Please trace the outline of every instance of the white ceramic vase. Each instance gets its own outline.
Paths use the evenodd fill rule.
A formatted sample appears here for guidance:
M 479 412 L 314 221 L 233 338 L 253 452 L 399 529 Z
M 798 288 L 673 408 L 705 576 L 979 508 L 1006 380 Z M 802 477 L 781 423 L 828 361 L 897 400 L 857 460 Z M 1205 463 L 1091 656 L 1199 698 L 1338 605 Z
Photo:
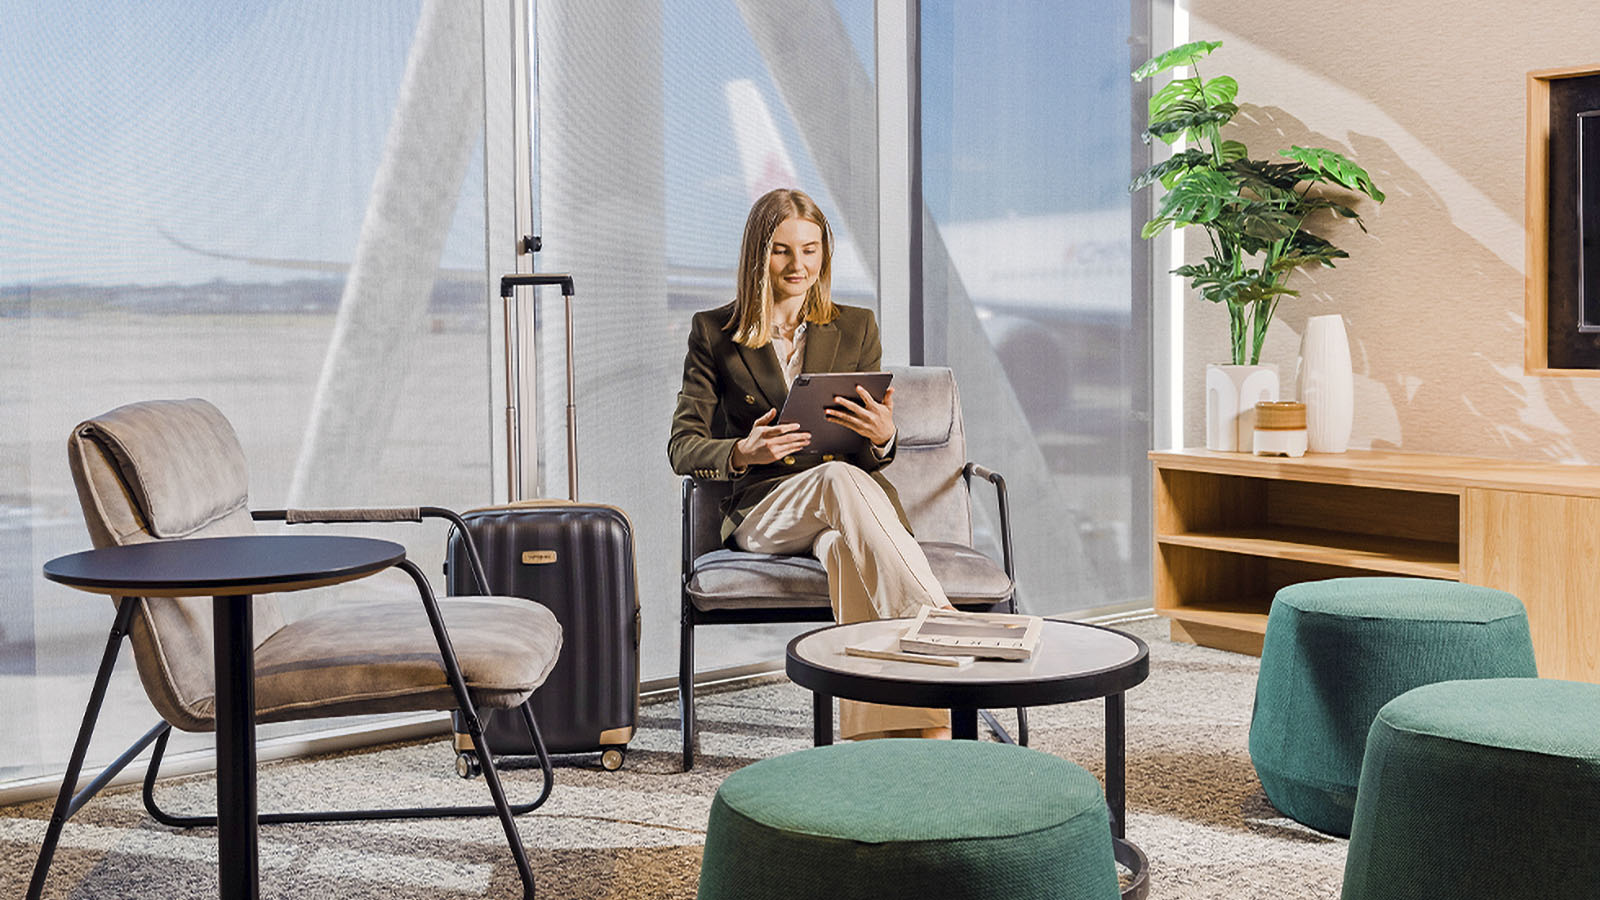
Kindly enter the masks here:
M 1311 452 L 1338 453 L 1348 450 L 1353 421 L 1353 374 L 1347 334 L 1341 315 L 1323 315 L 1309 317 L 1302 340 L 1299 376 L 1299 394 L 1306 407 L 1308 448 Z
M 1211 364 L 1206 366 L 1206 448 L 1210 450 L 1251 452 L 1255 420 L 1255 403 L 1263 401 L 1278 401 L 1280 385 L 1276 367 L 1269 365 L 1221 365 Z

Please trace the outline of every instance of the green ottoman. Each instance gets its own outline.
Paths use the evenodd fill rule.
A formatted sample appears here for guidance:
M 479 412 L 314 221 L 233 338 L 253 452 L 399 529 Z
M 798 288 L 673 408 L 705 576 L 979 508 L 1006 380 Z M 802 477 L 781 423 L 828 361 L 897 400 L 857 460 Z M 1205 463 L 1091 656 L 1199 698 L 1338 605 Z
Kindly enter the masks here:
M 1383 704 L 1416 686 L 1454 679 L 1537 676 L 1525 611 L 1519 599 L 1502 591 L 1451 582 L 1416 578 L 1358 577 L 1300 583 L 1281 589 L 1270 606 L 1249 738 L 1250 756 L 1268 799 L 1283 814 L 1319 830 L 1341 836 L 1349 835 L 1366 737 L 1374 717 Z
M 699 900 L 895 900 L 1006 898 L 1010 900 L 1116 900 L 1119 890 L 1107 810 L 1098 781 L 1083 769 L 1060 758 L 1016 746 L 983 742 L 887 739 L 820 747 L 758 762 L 731 774 L 718 790 L 711 808 L 698 894 Z
M 1368 738 L 1344 879 L 1342 900 L 1386 900 L 1401 895 L 1471 900 L 1589 900 L 1600 895 L 1600 684 L 1521 678 L 1447 682 L 1420 687 L 1393 700 L 1379 711 Z

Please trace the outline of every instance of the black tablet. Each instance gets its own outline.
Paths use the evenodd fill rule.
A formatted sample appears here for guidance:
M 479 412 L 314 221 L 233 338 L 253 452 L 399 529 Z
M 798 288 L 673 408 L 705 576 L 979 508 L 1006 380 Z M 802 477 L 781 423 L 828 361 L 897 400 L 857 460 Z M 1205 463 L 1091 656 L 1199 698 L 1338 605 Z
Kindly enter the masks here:
M 860 401 L 855 386 L 863 386 L 875 400 L 881 402 L 892 379 L 892 374 L 887 372 L 850 372 L 846 373 L 807 373 L 796 377 L 777 419 L 777 424 L 795 423 L 812 436 L 805 452 L 818 453 L 848 454 L 860 451 L 865 438 L 840 424 L 827 420 L 823 410 L 835 405 L 834 397 L 841 396 Z

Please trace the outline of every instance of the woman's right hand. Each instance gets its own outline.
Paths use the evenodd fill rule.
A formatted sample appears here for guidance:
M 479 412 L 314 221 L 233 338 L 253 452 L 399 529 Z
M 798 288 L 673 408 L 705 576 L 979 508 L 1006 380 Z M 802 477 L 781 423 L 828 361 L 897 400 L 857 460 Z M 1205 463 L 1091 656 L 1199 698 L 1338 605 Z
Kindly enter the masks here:
M 777 414 L 776 408 L 769 410 L 755 421 L 749 434 L 735 444 L 731 461 L 735 469 L 743 469 L 749 466 L 770 463 L 803 450 L 810 442 L 810 433 L 798 431 L 800 427 L 797 423 L 771 425 Z

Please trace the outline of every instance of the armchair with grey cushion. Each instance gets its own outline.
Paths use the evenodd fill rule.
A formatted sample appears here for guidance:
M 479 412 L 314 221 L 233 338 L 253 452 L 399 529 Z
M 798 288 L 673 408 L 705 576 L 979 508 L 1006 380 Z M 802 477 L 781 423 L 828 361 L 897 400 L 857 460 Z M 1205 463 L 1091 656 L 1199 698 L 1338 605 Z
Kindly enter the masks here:
M 932 569 L 952 602 L 960 609 L 1015 612 L 1016 607 L 1008 501 L 1003 477 L 967 459 L 960 402 L 952 370 L 941 367 L 892 367 L 897 430 L 895 460 L 882 471 L 894 485 Z M 692 769 L 695 749 L 694 684 L 694 630 L 697 625 L 832 621 L 826 574 L 820 562 L 811 557 L 760 554 L 729 548 L 720 540 L 721 502 L 730 492 L 731 482 L 688 478 L 683 483 L 680 668 L 679 684 L 683 769 Z M 1003 562 L 999 565 L 973 546 L 969 482 L 975 477 L 995 487 Z M 1026 713 L 1018 709 L 1018 742 L 1027 743 Z M 997 734 L 1008 737 L 991 715 L 983 714 Z
M 513 817 L 541 805 L 551 790 L 551 769 L 526 700 L 554 666 L 562 644 L 562 629 L 547 608 L 522 600 L 485 596 L 436 599 L 424 575 L 410 560 L 398 564 L 416 585 L 421 602 L 380 602 L 332 606 L 287 623 L 269 593 L 254 598 L 256 718 L 262 723 L 359 714 L 456 710 L 467 724 L 493 800 L 492 805 L 260 814 L 261 823 L 494 815 L 501 819 L 527 897 L 533 897 L 533 879 Z M 249 511 L 245 458 L 231 425 L 212 404 L 194 399 L 132 403 L 81 423 L 68 441 L 70 465 L 90 535 L 95 547 L 253 533 L 256 519 L 289 522 L 420 521 L 424 515 L 459 521 L 455 514 L 440 508 Z M 27 896 L 39 896 L 64 822 L 150 743 L 156 745 L 144 781 L 144 806 L 158 822 L 179 827 L 214 825 L 216 816 L 171 814 L 155 803 L 154 784 L 172 727 L 198 732 L 215 730 L 211 598 L 122 598 Z M 144 690 L 163 719 L 82 790 L 73 794 L 123 636 L 129 637 Z M 539 798 L 524 804 L 508 803 L 475 710 L 519 708 L 537 749 L 545 779 Z M 481 566 L 473 559 L 480 589 L 485 593 Z

